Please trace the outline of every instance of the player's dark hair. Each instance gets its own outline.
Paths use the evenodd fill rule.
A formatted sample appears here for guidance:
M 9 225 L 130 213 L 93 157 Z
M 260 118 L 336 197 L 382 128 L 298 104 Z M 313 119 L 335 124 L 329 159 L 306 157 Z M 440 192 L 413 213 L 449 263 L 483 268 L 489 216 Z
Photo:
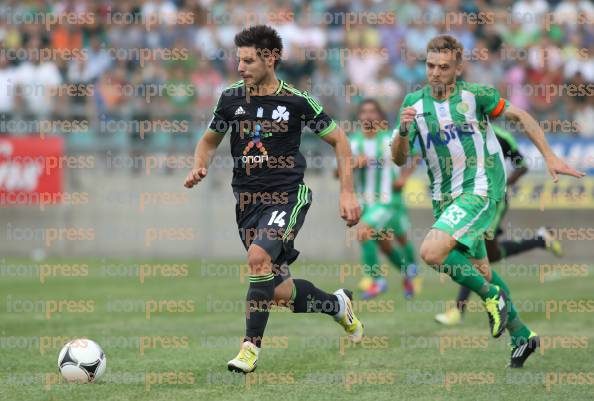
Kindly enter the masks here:
M 270 55 L 275 57 L 274 67 L 276 68 L 280 62 L 283 48 L 282 41 L 276 30 L 269 26 L 263 25 L 256 25 L 245 29 L 235 35 L 234 42 L 237 47 L 254 47 L 260 57 Z
M 449 52 L 454 53 L 456 57 L 456 61 L 459 63 L 462 59 L 463 53 L 463 44 L 454 37 L 450 35 L 440 35 L 431 39 L 428 44 L 426 50 L 427 53 L 432 52 Z

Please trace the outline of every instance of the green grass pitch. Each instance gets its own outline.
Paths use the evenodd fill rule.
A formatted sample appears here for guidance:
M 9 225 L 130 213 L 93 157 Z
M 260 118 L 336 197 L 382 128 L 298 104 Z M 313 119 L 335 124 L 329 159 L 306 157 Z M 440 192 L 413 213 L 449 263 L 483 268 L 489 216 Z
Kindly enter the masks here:
M 240 268 L 230 262 L 193 262 L 184 267 L 182 262 L 160 262 L 169 265 L 178 264 L 168 273 L 161 269 L 154 275 L 139 277 L 135 266 L 155 261 L 116 262 L 51 260 L 43 263 L 69 265 L 71 270 L 57 270 L 40 279 L 36 266 L 27 261 L 3 260 L 0 284 L 0 400 L 177 400 L 261 400 L 274 396 L 284 400 L 458 400 L 586 400 L 594 394 L 593 312 L 591 269 L 586 266 L 576 274 L 558 272 L 547 275 L 542 283 L 537 272 L 518 275 L 503 271 L 525 321 L 546 340 L 544 351 L 531 357 L 523 370 L 507 370 L 509 355 L 507 334 L 497 340 L 488 337 L 487 315 L 479 310 L 468 314 L 462 326 L 441 327 L 432 319 L 458 291 L 454 283 L 425 268 L 423 291 L 414 301 L 404 301 L 398 275 L 391 273 L 388 293 L 369 303 L 357 302 L 356 309 L 365 326 L 367 342 L 352 348 L 344 341 L 342 329 L 327 316 L 276 311 L 270 315 L 266 342 L 256 372 L 247 376 L 227 372 L 226 362 L 236 355 L 244 326 L 243 302 L 247 284 L 240 281 Z M 92 338 L 102 346 L 107 356 L 107 370 L 100 382 L 90 385 L 70 385 L 60 381 L 56 357 L 66 338 Z M 312 263 L 303 257 L 292 268 L 292 276 L 306 278 L 330 292 L 340 287 L 340 264 Z M 346 273 L 343 286 L 354 290 L 360 276 Z M 77 274 L 71 265 L 80 264 Z M 8 267 L 20 266 L 18 271 Z M 528 258 L 514 260 L 528 262 Z

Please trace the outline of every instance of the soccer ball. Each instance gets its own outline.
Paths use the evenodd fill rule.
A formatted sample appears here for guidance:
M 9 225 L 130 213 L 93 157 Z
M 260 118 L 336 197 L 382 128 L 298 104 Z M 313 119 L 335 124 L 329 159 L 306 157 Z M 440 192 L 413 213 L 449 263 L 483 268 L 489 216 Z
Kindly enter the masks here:
M 358 285 L 360 291 L 363 292 L 369 291 L 372 286 L 373 286 L 374 282 L 373 278 L 372 278 L 368 276 L 364 276 L 360 281 Z
M 88 339 L 76 339 L 67 343 L 60 352 L 58 358 L 58 367 L 62 375 L 68 382 L 85 383 L 91 383 L 97 381 L 104 372 L 106 368 L 106 357 L 102 350 L 98 344 Z

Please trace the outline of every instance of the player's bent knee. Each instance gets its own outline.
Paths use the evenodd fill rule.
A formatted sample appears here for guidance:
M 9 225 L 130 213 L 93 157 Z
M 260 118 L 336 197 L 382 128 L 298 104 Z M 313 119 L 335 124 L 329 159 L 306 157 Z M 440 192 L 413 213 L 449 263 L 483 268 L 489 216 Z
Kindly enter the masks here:
M 294 285 L 293 281 L 290 277 L 275 288 L 274 296 L 274 300 L 277 305 L 280 306 L 290 307 L 290 303 Z
M 423 261 L 430 266 L 437 266 L 441 265 L 446 260 L 447 254 L 444 255 L 439 249 L 435 249 L 436 247 L 429 243 L 423 242 L 420 249 L 420 256 Z
M 271 259 L 267 252 L 264 249 L 257 245 L 251 245 L 248 250 L 248 263 L 251 276 L 252 275 L 261 275 L 270 274 L 272 271 Z
M 456 244 L 456 240 L 449 234 L 443 231 L 436 229 L 432 229 L 427 235 L 421 245 L 420 252 L 420 256 L 424 262 L 433 267 L 443 264 L 449 254 Z

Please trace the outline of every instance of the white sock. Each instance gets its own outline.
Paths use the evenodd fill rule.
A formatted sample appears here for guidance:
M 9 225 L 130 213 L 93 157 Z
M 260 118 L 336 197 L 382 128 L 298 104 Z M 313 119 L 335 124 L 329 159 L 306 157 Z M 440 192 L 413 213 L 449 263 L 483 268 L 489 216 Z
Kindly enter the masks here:
M 340 308 L 338 312 L 334 317 L 337 320 L 341 320 L 344 316 L 346 307 L 344 299 L 341 295 L 339 295 L 335 292 L 334 294 L 337 298 L 338 299 Z

